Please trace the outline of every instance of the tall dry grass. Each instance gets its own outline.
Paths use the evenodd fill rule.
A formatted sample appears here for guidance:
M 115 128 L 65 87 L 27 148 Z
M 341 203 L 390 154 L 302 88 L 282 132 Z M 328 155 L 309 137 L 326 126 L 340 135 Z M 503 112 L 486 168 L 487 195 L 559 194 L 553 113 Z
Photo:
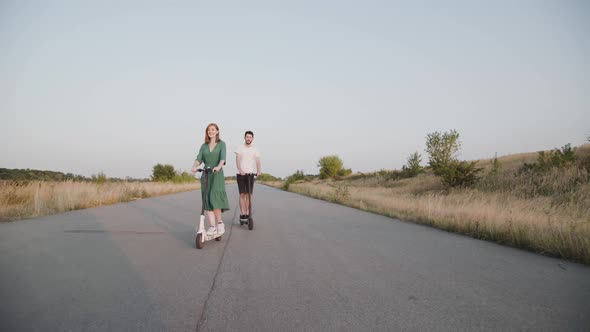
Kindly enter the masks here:
M 70 181 L 62 182 L 28 181 L 23 182 L 7 181 L 0 181 L 0 221 L 8 221 L 59 213 L 67 211 L 123 202 L 148 197 L 193 190 L 201 188 L 197 181 L 193 183 L 175 184 L 170 182 L 109 182 L 102 184 L 87 182 L 74 182 Z
M 451 231 L 465 234 L 478 238 L 527 249 L 540 253 L 590 264 L 590 175 L 586 163 L 553 170 L 545 173 L 523 172 L 518 171 L 524 163 L 533 163 L 536 159 L 536 153 L 499 157 L 500 169 L 497 173 L 490 172 L 491 168 L 484 169 L 481 181 L 475 187 L 459 189 L 447 189 L 436 176 L 427 173 L 410 179 L 395 179 L 385 171 L 351 177 L 340 181 L 328 180 L 300 181 L 290 185 L 289 190 L 301 194 L 405 220 L 412 221 Z M 590 144 L 577 149 L 578 161 L 590 160 Z M 281 183 L 274 183 L 274 187 L 280 187 Z

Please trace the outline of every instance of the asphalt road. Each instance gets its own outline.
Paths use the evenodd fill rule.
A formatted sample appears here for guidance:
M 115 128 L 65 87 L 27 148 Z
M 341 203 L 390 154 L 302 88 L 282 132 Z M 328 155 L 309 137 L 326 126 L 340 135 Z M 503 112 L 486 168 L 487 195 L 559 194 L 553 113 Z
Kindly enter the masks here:
M 228 189 L 232 209 L 224 214 L 227 231 L 220 242 L 207 242 L 202 250 L 195 249 L 193 228 L 200 210 L 199 191 L 165 196 L 16 222 L 0 224 L 0 331 L 226 331 L 441 331 L 590 331 L 590 267 L 506 247 L 309 198 L 259 185 L 255 187 L 255 228 L 251 232 L 237 221 L 237 187 L 231 184 Z

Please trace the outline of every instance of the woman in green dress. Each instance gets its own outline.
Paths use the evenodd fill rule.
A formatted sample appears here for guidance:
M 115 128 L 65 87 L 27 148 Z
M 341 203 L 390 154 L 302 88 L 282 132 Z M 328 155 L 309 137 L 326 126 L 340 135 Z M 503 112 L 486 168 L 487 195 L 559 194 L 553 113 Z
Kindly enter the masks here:
M 225 189 L 225 182 L 224 173 L 222 167 L 224 166 L 226 158 L 226 143 L 219 138 L 219 128 L 216 123 L 211 123 L 206 127 L 205 136 L 205 141 L 200 148 L 192 169 L 193 174 L 203 162 L 205 168 L 212 168 L 213 172 L 208 173 L 209 179 L 207 192 L 204 192 L 205 186 L 205 173 L 201 177 L 201 184 L 202 202 L 206 203 L 205 208 L 210 224 L 207 234 L 214 236 L 216 232 L 220 234 L 224 233 L 224 225 L 222 219 L 222 212 L 229 210 L 229 205 L 227 195 Z M 215 226 L 217 221 L 217 228 Z

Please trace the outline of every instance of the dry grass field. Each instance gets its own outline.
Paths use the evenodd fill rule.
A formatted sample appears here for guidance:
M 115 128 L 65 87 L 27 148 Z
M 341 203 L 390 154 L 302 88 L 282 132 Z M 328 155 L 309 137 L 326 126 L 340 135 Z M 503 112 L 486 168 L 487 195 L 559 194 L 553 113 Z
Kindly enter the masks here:
M 299 181 L 288 186 L 290 191 L 405 220 L 433 226 L 442 229 L 521 248 L 552 256 L 565 258 L 590 264 L 590 174 L 586 168 L 575 165 L 563 168 L 556 168 L 541 174 L 524 173 L 518 171 L 525 162 L 530 163 L 535 162 L 538 153 L 526 153 L 497 158 L 501 168 L 495 174 L 491 172 L 491 160 L 480 160 L 477 164 L 485 169 L 481 172 L 481 182 L 469 188 L 446 189 L 438 178 L 427 172 L 413 178 L 398 179 L 388 176 L 388 172 L 382 171 L 369 174 L 356 174 L 340 180 L 325 180 Z M 590 158 L 590 145 L 586 144 L 577 149 L 578 160 L 587 162 Z M 267 183 L 280 189 L 283 182 Z
M 59 213 L 72 210 L 81 209 L 149 197 L 199 189 L 200 182 L 178 184 L 167 182 L 108 182 L 101 184 L 89 182 L 79 182 L 67 181 L 63 182 L 35 181 L 0 181 L 0 221 L 8 221 Z

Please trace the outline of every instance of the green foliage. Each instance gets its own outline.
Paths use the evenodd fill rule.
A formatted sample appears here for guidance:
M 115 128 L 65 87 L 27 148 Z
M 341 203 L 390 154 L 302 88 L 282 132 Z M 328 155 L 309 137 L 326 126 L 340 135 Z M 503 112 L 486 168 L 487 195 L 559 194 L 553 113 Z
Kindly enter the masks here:
M 271 175 L 266 173 L 262 173 L 257 179 L 260 181 L 278 181 L 278 178 L 275 177 Z
M 173 180 L 176 174 L 176 173 L 173 166 L 171 165 L 163 165 L 158 163 L 158 164 L 153 167 L 152 176 L 152 181 L 168 181 Z
M 180 173 L 178 172 L 176 172 L 172 180 L 175 183 L 188 183 L 195 182 L 196 180 L 195 176 L 185 171 L 184 171 Z
M 479 180 L 477 175 L 482 169 L 475 166 L 476 162 L 459 161 L 457 158 L 461 144 L 459 140 L 459 133 L 454 129 L 449 132 L 442 133 L 438 132 L 431 133 L 427 135 L 426 150 L 429 155 L 429 164 L 432 169 L 434 174 L 442 178 L 443 183 L 448 186 L 452 187 L 473 185 Z
M 345 168 L 341 169 L 338 173 L 338 176 L 343 177 L 347 176 L 351 174 L 352 174 L 352 169 L 348 168 L 349 169 L 343 169 Z
M 473 162 L 454 160 L 449 163 L 448 168 L 443 169 L 441 175 L 443 183 L 451 187 L 459 187 L 470 186 L 477 183 L 478 179 L 477 174 L 483 169 L 476 167 L 476 162 L 472 161 Z
M 407 164 L 402 167 L 402 172 L 404 177 L 414 177 L 423 172 L 424 168 L 420 165 L 421 161 L 421 156 L 416 150 L 416 152 L 410 155 L 407 160 Z
M 317 166 L 320 167 L 320 172 L 319 176 L 321 179 L 332 178 L 338 178 L 350 175 L 352 172 L 352 170 L 343 168 L 343 163 L 339 156 L 334 155 L 326 156 L 321 158 L 318 162 Z
M 572 165 L 576 163 L 576 157 L 575 152 L 576 148 L 572 148 L 570 143 L 568 143 L 560 149 L 555 149 L 547 152 L 543 151 L 538 151 L 537 162 L 530 164 L 526 163 L 521 167 L 520 171 L 523 172 L 531 171 L 536 172 L 546 172 L 554 168 L 563 168 Z
M 91 177 L 92 182 L 94 182 L 98 184 L 103 184 L 108 181 L 106 174 L 102 171 L 97 174 L 93 174 Z
M 426 140 L 426 151 L 429 155 L 429 164 L 435 174 L 441 176 L 455 159 L 460 149 L 461 144 L 459 140 L 459 134 L 456 130 L 452 130 L 449 132 L 439 133 L 441 132 L 428 133 Z
M 339 157 L 335 155 L 327 156 L 321 158 L 318 162 L 317 166 L 320 167 L 320 178 L 323 179 L 329 178 L 333 178 L 339 175 L 342 170 L 343 166 L 343 162 Z
M 0 168 L 0 180 L 9 180 L 22 181 L 26 180 L 37 181 L 89 181 L 90 179 L 86 177 L 79 175 L 75 175 L 71 173 L 63 174 L 65 173 L 59 172 L 42 170 L 22 169 L 14 169 Z
M 305 178 L 305 176 L 302 170 L 297 170 L 296 172 L 288 177 L 287 178 L 283 186 L 284 191 L 285 190 L 288 190 L 290 185 L 291 184 L 297 181 L 306 179 Z

